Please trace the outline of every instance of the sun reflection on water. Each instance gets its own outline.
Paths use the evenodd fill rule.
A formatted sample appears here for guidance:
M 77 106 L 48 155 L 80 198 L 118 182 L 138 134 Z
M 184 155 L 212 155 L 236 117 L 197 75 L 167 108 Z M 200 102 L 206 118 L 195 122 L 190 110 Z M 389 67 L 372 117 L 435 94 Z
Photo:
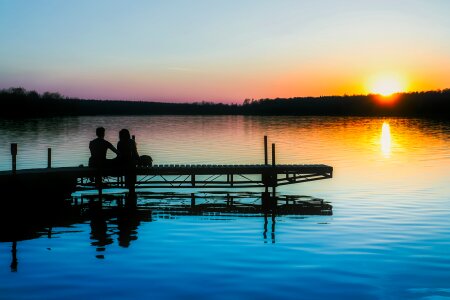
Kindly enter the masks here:
M 382 126 L 381 139 L 380 137 L 381 150 L 382 152 L 385 157 L 390 157 L 391 151 L 391 137 L 390 126 L 388 122 L 384 122 Z

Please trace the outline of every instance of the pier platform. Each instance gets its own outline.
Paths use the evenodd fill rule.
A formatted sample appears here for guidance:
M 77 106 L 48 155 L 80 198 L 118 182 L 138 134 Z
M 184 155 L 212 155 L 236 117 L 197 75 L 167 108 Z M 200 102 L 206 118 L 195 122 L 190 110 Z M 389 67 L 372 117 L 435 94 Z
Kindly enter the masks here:
M 119 187 L 126 187 L 125 176 L 131 174 L 136 176 L 136 187 L 147 188 L 190 188 L 195 187 L 226 188 L 274 187 L 290 184 L 332 178 L 333 167 L 321 164 L 274 165 L 165 165 L 148 167 L 138 167 L 132 170 L 125 171 L 119 168 L 99 169 L 87 167 L 73 167 L 26 169 L 14 171 L 0 171 L 0 184 L 5 184 L 10 181 L 34 181 L 41 182 L 45 179 L 48 185 L 56 184 L 62 180 L 71 181 L 78 188 L 98 187 L 99 183 L 93 178 L 101 178 L 102 188 Z
M 333 170 L 331 166 L 319 164 L 267 165 L 166 165 L 147 167 L 138 167 L 132 170 L 125 170 L 117 168 L 101 169 L 86 167 L 72 167 L 27 169 L 12 171 L 0 171 L 0 186 L 4 193 L 15 196 L 38 197 L 43 194 L 47 197 L 68 198 L 74 192 L 84 190 L 97 190 L 100 195 L 104 189 L 113 188 L 125 188 L 134 193 L 136 189 L 144 189 L 207 188 L 224 189 L 247 188 L 264 188 L 267 193 L 271 187 L 272 195 L 275 195 L 275 189 L 279 186 L 332 178 Z M 133 178 L 131 185 L 129 178 Z
M 333 167 L 322 164 L 276 164 L 275 149 L 276 144 L 272 143 L 271 162 L 269 165 L 267 136 L 264 136 L 264 164 L 231 164 L 227 165 L 207 164 L 161 164 L 150 166 L 139 166 L 128 168 L 118 166 L 109 168 L 96 168 L 80 166 L 76 167 L 52 167 L 51 154 L 51 147 L 48 151 L 47 168 L 25 169 L 18 170 L 16 165 L 18 150 L 17 144 L 11 144 L 12 166 L 11 171 L 0 171 L 0 190 L 5 194 L 11 195 L 15 198 L 35 198 L 43 195 L 47 198 L 69 198 L 74 192 L 86 190 L 97 190 L 101 197 L 104 189 L 125 188 L 130 195 L 135 195 L 136 190 L 153 189 L 206 189 L 264 188 L 264 199 L 276 197 L 276 187 L 287 185 L 332 178 L 333 174 Z

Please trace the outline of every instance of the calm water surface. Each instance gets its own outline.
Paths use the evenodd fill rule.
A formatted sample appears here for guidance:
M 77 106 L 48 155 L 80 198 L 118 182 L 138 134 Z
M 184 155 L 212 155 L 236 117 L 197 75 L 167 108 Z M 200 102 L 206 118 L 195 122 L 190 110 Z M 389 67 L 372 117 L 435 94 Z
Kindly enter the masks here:
M 279 193 L 307 195 L 324 199 L 333 205 L 333 216 L 278 216 L 265 227 L 264 217 L 256 215 L 220 215 L 186 216 L 144 211 L 138 216 L 106 217 L 100 224 L 88 219 L 74 222 L 69 226 L 55 226 L 51 235 L 43 234 L 17 243 L 17 267 L 11 267 L 11 241 L 0 241 L 0 299 L 121 299 L 125 297 L 136 299 L 162 298 L 275 299 L 445 299 L 450 298 L 450 123 L 412 119 L 301 117 L 248 117 L 154 116 L 148 117 L 87 117 L 44 120 L 10 121 L 0 120 L 0 169 L 10 169 L 9 142 L 19 143 L 18 168 L 46 167 L 46 148 L 53 147 L 54 166 L 86 165 L 89 155 L 87 146 L 98 126 L 107 127 L 107 138 L 115 145 L 120 128 L 129 128 L 136 137 L 140 154 L 151 154 L 156 163 L 261 163 L 263 159 L 262 139 L 264 135 L 277 144 L 277 162 L 282 163 L 322 163 L 334 166 L 334 179 L 288 186 L 279 189 Z M 4 234 L 9 228 L 0 228 Z

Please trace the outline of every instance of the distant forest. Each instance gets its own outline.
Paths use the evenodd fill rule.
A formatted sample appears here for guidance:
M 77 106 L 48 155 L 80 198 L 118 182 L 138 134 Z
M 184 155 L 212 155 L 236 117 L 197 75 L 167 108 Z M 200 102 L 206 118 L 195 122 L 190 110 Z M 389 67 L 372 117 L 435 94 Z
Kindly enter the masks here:
M 264 99 L 245 99 L 242 104 L 228 104 L 207 102 L 185 103 L 175 103 L 132 101 L 100 100 L 69 98 L 56 93 L 47 92 L 40 94 L 35 91 L 28 91 L 23 88 L 0 89 L 0 118 L 7 118 L 48 117 L 63 116 L 121 115 L 298 115 L 331 116 L 394 116 L 444 118 L 450 119 L 450 89 L 422 92 L 400 93 L 387 97 L 376 95 L 331 96 Z

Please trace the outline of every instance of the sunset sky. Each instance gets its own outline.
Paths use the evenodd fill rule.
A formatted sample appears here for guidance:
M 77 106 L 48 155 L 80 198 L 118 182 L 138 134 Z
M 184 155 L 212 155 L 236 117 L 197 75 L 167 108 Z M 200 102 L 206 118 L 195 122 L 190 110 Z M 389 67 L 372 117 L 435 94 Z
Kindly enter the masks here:
M 55 91 L 67 96 L 84 98 L 168 101 L 215 101 L 240 103 L 246 98 L 264 98 L 353 94 L 381 93 L 388 87 L 387 91 L 411 91 L 450 88 L 450 0 L 397 0 L 275 1 L 271 0 L 233 1 L 196 0 L 188 1 L 56 1 L 0 0 L 0 88 L 18 86 L 39 91 Z

